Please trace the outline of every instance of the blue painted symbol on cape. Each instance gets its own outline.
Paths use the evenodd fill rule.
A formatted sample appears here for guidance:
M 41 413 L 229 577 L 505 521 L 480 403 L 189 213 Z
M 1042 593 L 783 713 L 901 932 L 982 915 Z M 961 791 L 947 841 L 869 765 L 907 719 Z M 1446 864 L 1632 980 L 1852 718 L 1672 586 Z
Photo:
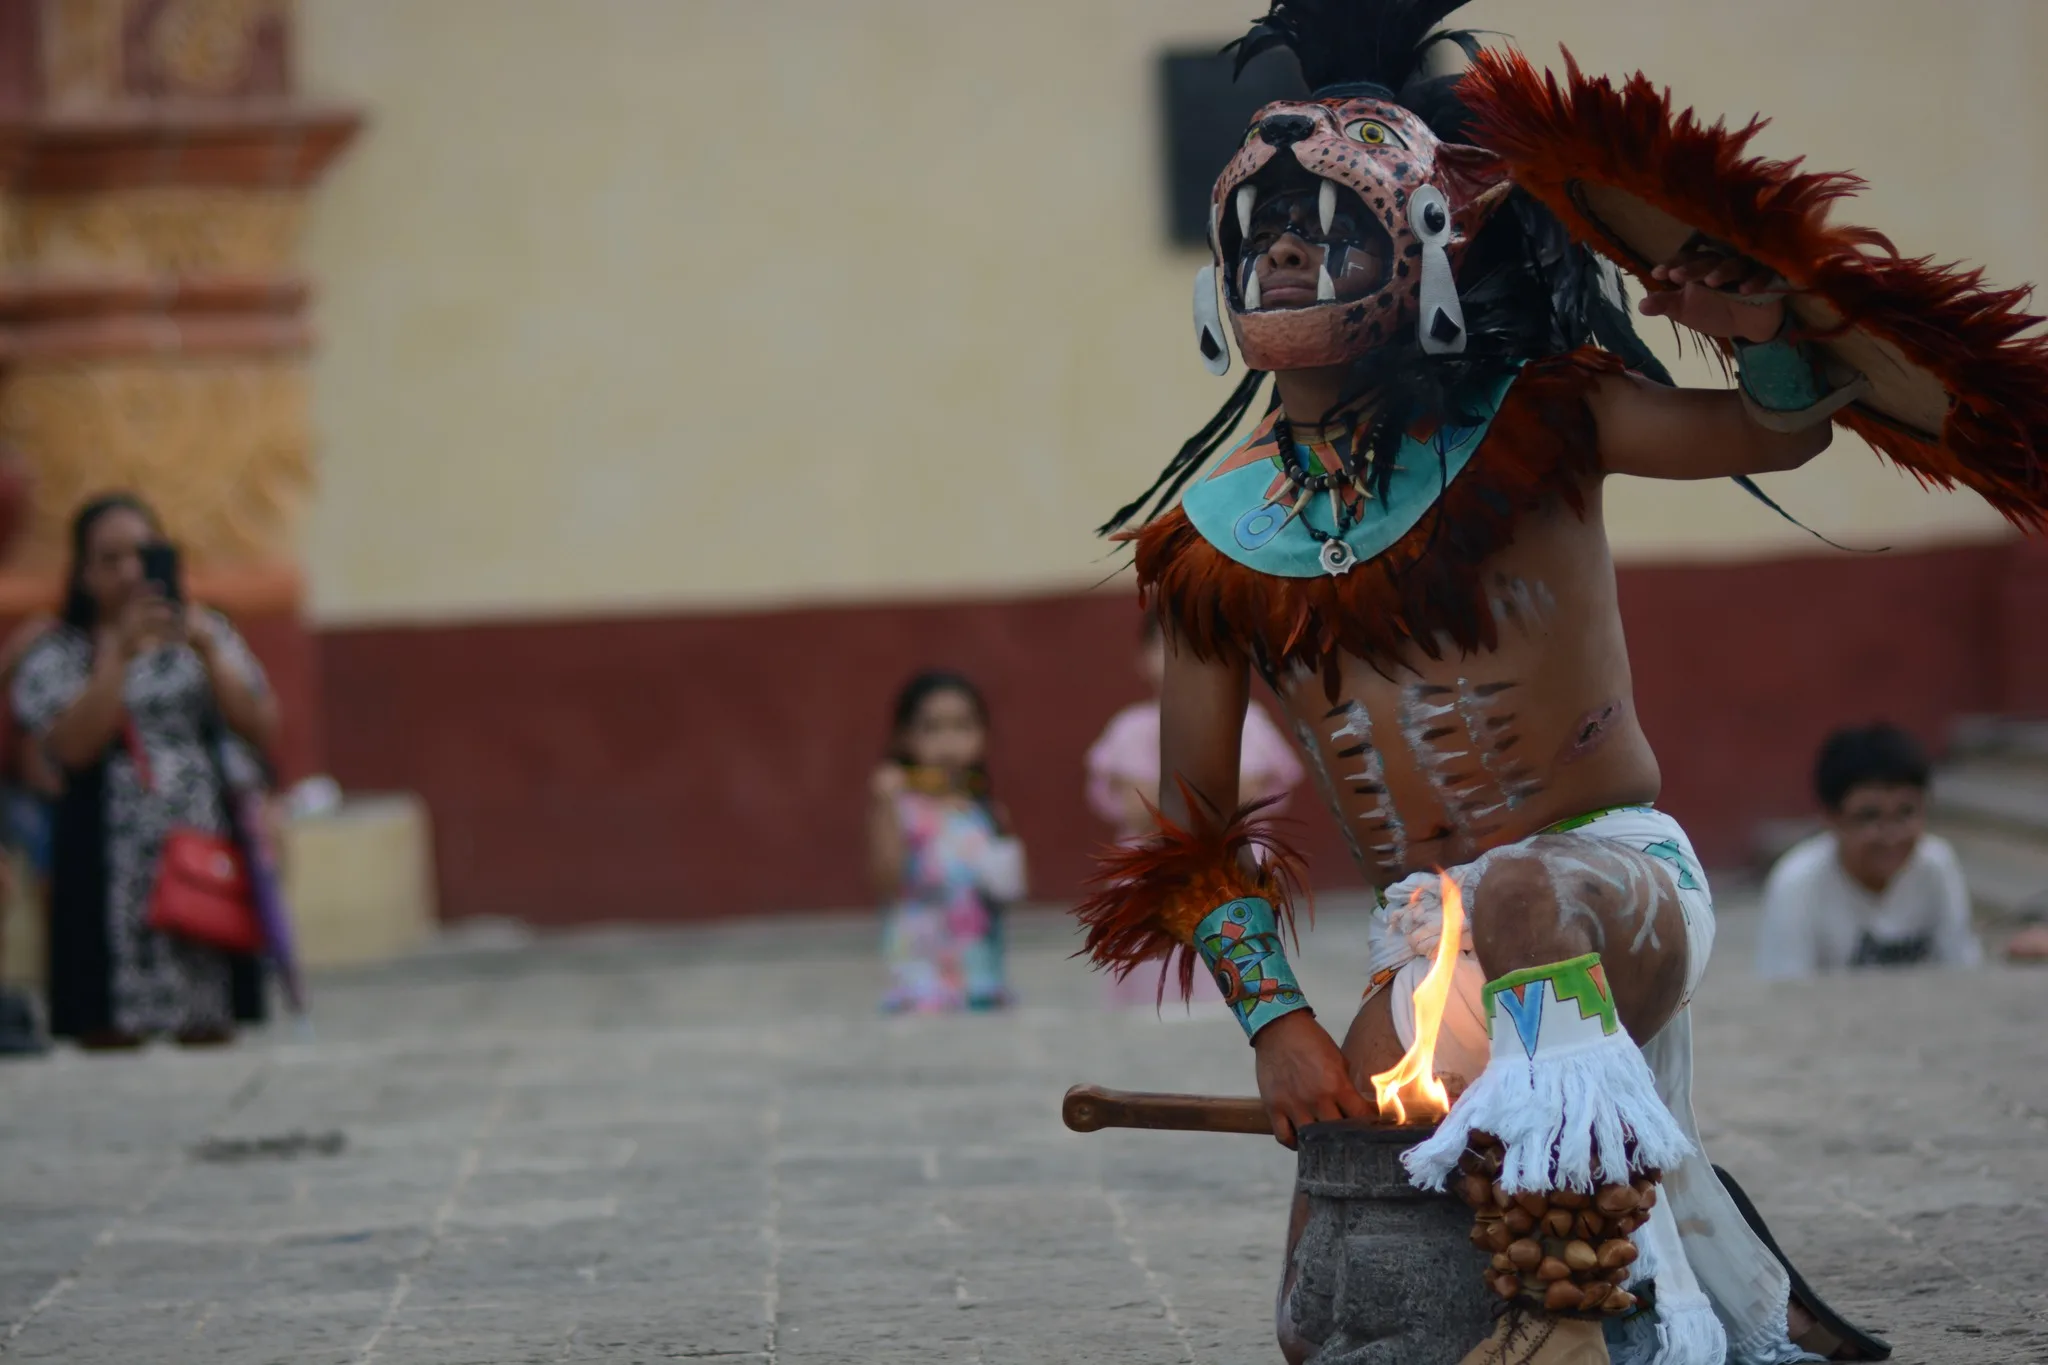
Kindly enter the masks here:
M 1272 540 L 1285 524 L 1289 509 L 1277 503 L 1270 503 L 1249 510 L 1237 520 L 1233 528 L 1234 537 L 1239 545 L 1247 550 L 1258 550 Z
M 1540 1030 L 1545 992 L 1548 982 L 1538 979 L 1520 986 L 1501 990 L 1494 998 L 1496 1005 L 1508 1015 L 1527 1054 L 1533 1058 Z
M 1483 432 L 1488 424 L 1474 426 L 1445 426 L 1438 429 L 1433 438 L 1432 443 L 1435 452 L 1440 455 L 1447 455 L 1461 447 L 1476 433 Z

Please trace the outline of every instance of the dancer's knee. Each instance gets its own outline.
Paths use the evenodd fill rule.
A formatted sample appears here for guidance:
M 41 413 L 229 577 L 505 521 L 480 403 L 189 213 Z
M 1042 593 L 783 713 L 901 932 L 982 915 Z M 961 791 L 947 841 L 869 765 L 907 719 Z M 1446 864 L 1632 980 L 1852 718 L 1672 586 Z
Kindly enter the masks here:
M 1523 968 L 1557 962 L 1600 949 L 1598 908 L 1573 906 L 1581 913 L 1565 913 L 1551 869 L 1535 854 L 1516 854 L 1497 858 L 1488 865 L 1470 899 L 1474 953 L 1490 979 Z

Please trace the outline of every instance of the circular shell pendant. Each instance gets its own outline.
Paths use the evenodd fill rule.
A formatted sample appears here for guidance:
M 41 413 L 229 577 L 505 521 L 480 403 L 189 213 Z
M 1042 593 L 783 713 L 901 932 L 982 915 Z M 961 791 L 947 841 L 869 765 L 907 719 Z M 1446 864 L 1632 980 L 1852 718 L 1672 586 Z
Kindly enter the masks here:
M 1358 562 L 1356 553 L 1344 540 L 1334 538 L 1325 541 L 1322 545 L 1320 555 L 1320 566 L 1325 573 L 1333 577 L 1345 574 Z

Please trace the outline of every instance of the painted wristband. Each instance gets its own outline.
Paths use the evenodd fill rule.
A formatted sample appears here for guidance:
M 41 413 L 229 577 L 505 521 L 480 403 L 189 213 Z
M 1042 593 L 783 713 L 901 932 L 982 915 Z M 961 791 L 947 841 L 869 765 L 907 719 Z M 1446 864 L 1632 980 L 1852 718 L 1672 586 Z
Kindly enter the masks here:
M 1261 898 L 1240 898 L 1217 907 L 1196 926 L 1194 943 L 1249 1040 L 1274 1019 L 1309 1007 L 1282 948 L 1276 915 L 1270 903 Z

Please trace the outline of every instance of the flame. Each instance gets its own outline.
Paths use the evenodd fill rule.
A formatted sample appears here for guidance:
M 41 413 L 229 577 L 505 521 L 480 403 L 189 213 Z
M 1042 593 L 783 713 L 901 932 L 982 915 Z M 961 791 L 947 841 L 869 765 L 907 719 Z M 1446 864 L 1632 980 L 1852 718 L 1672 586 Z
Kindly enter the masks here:
M 1440 872 L 1441 936 L 1429 971 L 1414 994 L 1415 1041 L 1395 1067 L 1371 1078 L 1381 1116 L 1399 1125 L 1408 1121 L 1408 1103 L 1415 1104 L 1419 1118 L 1436 1118 L 1448 1113 L 1450 1103 L 1447 1090 L 1434 1074 L 1433 1062 L 1440 1026 L 1452 984 L 1464 930 L 1464 914 L 1460 889 L 1456 882 Z

